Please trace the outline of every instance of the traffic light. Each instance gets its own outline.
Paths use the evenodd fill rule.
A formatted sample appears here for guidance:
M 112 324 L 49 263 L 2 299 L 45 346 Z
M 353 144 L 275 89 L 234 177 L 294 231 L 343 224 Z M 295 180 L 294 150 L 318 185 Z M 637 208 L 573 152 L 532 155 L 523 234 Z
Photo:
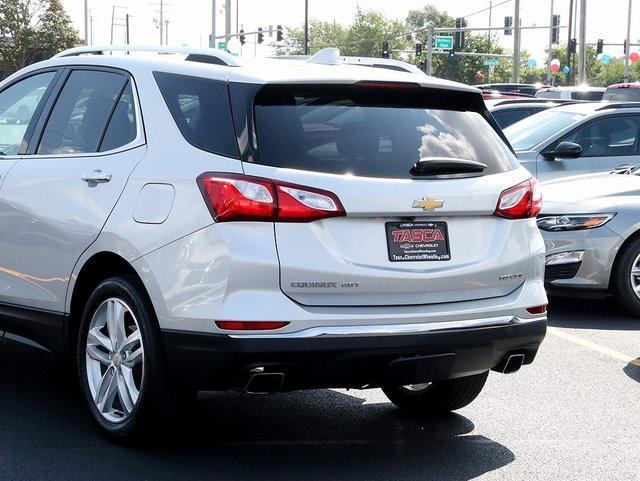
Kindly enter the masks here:
M 264 40 L 264 36 L 262 27 L 259 27 L 258 30 L 257 38 L 257 42 L 258 44 L 262 44 Z
M 242 29 L 238 32 L 240 33 L 239 38 L 241 45 L 245 45 L 246 41 L 246 38 L 244 34 L 244 30 Z
M 552 26 L 552 44 L 558 44 L 560 39 L 560 18 L 561 18 L 559 14 L 555 14 L 553 15 Z
M 627 55 L 629 52 L 629 48 L 628 41 L 625 39 L 623 43 L 623 50 L 625 55 Z
M 282 25 L 277 25 L 276 40 L 278 42 L 282 41 L 283 39 L 283 29 Z
M 513 16 L 505 16 L 504 19 L 504 35 L 512 35 L 513 20 Z
M 596 49 L 596 53 L 598 54 L 602 54 L 603 52 L 604 41 L 603 39 L 599 39 L 597 40 Z
M 577 40 L 575 38 L 571 38 L 568 47 L 569 53 L 576 53 L 577 44 Z
M 382 58 L 388 59 L 390 56 L 389 45 L 387 41 L 384 41 L 382 45 Z
M 460 49 L 464 48 L 465 38 L 465 32 L 457 31 L 456 30 L 454 38 L 454 48 Z M 465 18 L 455 18 L 455 29 L 465 28 L 467 24 Z
M 415 48 L 415 56 L 417 57 L 421 57 L 422 53 L 422 44 L 420 43 L 416 43 Z

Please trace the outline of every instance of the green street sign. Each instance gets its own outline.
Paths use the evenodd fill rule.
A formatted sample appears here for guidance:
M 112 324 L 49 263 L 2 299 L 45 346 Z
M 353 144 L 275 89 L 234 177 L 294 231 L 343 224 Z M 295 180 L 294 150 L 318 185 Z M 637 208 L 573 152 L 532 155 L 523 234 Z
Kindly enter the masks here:
M 436 36 L 435 39 L 435 49 L 449 50 L 453 49 L 453 36 Z
M 227 43 L 222 41 L 220 41 L 219 43 L 218 41 L 217 47 L 218 49 L 225 50 L 227 49 Z
M 483 63 L 486 66 L 497 66 L 500 64 L 500 60 L 497 58 L 487 58 L 489 59 L 485 59 Z

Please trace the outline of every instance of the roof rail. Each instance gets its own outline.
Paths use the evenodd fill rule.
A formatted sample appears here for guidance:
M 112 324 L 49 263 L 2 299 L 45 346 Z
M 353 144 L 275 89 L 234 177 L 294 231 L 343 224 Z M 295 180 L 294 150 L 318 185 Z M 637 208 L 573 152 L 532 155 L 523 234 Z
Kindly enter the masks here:
M 601 106 L 596 109 L 598 111 L 620 108 L 640 108 L 640 102 L 620 101 L 619 102 L 613 101 L 605 101 L 607 104 Z
M 186 60 L 202 62 L 230 66 L 237 66 L 241 65 L 236 57 L 222 50 L 209 48 L 201 48 L 173 46 L 133 45 L 91 45 L 68 49 L 54 55 L 54 58 L 58 58 L 83 55 L 88 54 L 101 55 L 105 52 L 115 51 L 138 52 L 151 52 L 163 54 L 182 54 L 187 55 Z

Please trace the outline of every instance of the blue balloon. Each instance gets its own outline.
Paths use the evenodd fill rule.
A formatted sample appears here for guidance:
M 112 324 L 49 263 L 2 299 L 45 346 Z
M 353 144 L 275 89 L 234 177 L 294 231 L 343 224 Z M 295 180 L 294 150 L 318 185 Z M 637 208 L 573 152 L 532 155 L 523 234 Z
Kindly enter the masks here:
M 600 61 L 604 64 L 609 64 L 612 60 L 611 56 L 607 54 L 603 54 L 600 59 Z
M 564 66 L 562 69 L 562 71 L 565 75 L 570 73 L 571 72 L 571 68 L 567 66 Z
M 530 58 L 529 58 L 527 62 L 528 67 L 532 68 L 536 68 L 537 67 L 537 63 L 536 59 Z

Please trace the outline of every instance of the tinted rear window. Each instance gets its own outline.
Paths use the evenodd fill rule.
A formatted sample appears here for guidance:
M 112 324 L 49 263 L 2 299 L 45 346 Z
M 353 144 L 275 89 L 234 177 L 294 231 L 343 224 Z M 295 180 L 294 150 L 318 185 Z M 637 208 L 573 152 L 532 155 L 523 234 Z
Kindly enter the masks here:
M 603 97 L 603 100 L 626 101 L 633 101 L 640 102 L 640 88 L 611 88 L 607 89 Z
M 465 109 L 476 108 L 483 103 L 479 95 L 430 90 L 421 88 L 381 90 L 377 88 L 346 86 L 266 86 L 257 96 L 254 103 L 256 132 L 258 147 L 257 164 L 327 173 L 372 177 L 399 178 L 411 177 L 409 170 L 418 160 L 428 158 L 450 158 L 475 160 L 488 164 L 484 175 L 514 169 L 518 164 L 512 153 L 480 112 Z
M 155 72 L 154 76 L 166 103 L 180 131 L 187 141 L 196 147 L 206 151 L 235 158 L 239 158 L 238 147 L 232 121 L 227 82 L 197 77 Z

